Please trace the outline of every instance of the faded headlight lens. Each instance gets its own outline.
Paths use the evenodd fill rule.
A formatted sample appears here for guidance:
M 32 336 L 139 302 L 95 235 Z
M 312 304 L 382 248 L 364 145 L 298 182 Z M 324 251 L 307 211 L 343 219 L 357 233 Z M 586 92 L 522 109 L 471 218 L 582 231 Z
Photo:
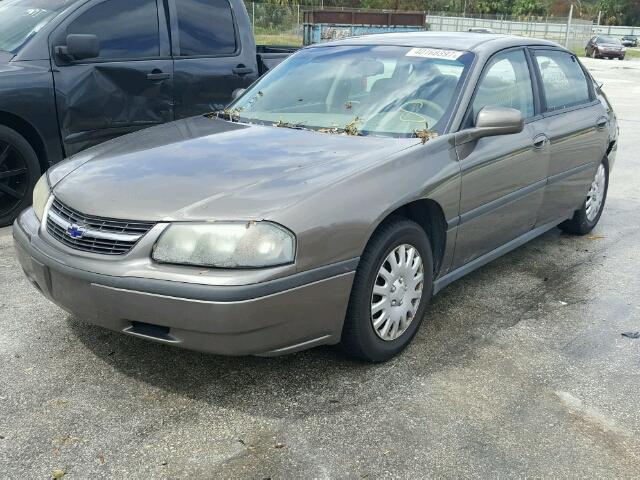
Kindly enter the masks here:
M 268 222 L 218 222 L 214 223 L 178 223 L 170 225 L 163 233 L 154 247 L 152 258 L 159 262 L 225 268 L 255 268 L 280 265 L 293 262 L 295 254 L 295 238 L 293 234 L 281 226 Z
M 32 204 L 34 212 L 38 219 L 42 220 L 44 213 L 45 208 L 51 192 L 46 172 L 40 178 L 36 184 L 34 188 L 33 195 L 33 200 Z

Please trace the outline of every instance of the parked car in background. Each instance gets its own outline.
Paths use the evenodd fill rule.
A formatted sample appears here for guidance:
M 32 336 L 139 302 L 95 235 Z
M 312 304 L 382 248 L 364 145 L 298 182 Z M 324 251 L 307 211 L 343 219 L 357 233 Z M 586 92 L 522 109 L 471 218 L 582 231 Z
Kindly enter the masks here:
M 618 129 L 615 116 L 603 93 L 572 53 L 548 41 L 509 36 L 465 33 L 413 33 L 364 36 L 305 48 L 265 75 L 222 113 L 176 121 L 102 144 L 56 165 L 38 181 L 32 206 L 17 218 L 13 231 L 19 260 L 29 279 L 50 299 L 82 320 L 156 342 L 223 354 L 279 355 L 323 344 L 341 344 L 348 353 L 370 361 L 388 360 L 408 345 L 422 321 L 432 295 L 455 280 L 557 225 L 566 232 L 584 235 L 596 225 L 602 212 L 617 148 Z
M 468 29 L 468 32 L 477 33 L 484 33 L 491 34 L 495 33 L 495 31 L 489 28 L 481 27 L 472 27 Z
M 626 47 L 637 47 L 638 45 L 638 37 L 635 35 L 624 35 L 621 40 L 622 44 Z
M 625 59 L 626 49 L 617 37 L 609 36 L 599 35 L 591 38 L 585 48 L 585 55 L 594 58 L 605 58 L 612 59 L 617 58 L 621 60 Z
M 0 226 L 9 224 L 30 201 L 32 190 L 42 171 L 64 158 L 103 141 L 150 126 L 222 108 L 230 101 L 233 90 L 250 85 L 259 75 L 288 56 L 295 49 L 256 47 L 247 13 L 242 0 L 5 0 L 0 3 Z

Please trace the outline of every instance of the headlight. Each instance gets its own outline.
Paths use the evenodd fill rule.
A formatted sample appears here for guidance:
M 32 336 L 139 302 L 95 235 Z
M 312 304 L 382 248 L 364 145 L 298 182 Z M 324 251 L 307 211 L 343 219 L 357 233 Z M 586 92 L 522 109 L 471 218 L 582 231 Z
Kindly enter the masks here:
M 254 268 L 281 265 L 293 262 L 295 254 L 295 238 L 292 233 L 280 226 L 269 222 L 217 222 L 213 223 L 178 223 L 170 225 L 163 233 L 154 247 L 152 257 L 159 262 L 225 268 Z
M 33 195 L 33 201 L 32 203 L 34 212 L 38 219 L 42 220 L 44 213 L 45 208 L 51 192 L 46 172 L 40 178 L 36 184 L 34 188 Z

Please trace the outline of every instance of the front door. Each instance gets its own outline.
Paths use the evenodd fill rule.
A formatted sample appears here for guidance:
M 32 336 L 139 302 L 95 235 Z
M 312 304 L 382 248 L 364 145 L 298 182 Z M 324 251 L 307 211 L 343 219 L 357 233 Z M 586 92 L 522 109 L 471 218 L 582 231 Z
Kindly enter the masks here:
M 570 53 L 558 50 L 534 49 L 534 63 L 538 69 L 544 93 L 543 100 L 545 111 L 545 130 L 551 141 L 551 160 L 549 165 L 548 182 L 537 223 L 541 225 L 572 216 L 573 212 L 582 206 L 598 166 L 606 154 L 608 143 L 608 114 L 605 107 L 597 100 L 589 81 L 576 58 Z
M 143 128 L 173 120 L 172 67 L 164 10 L 157 8 L 156 0 L 96 0 L 82 6 L 62 24 L 51 37 L 51 48 L 59 125 L 65 152 L 67 156 L 114 137 Z M 65 45 L 67 34 L 92 34 L 97 36 L 100 43 L 100 55 L 96 58 L 76 61 L 61 58 L 54 53 L 54 46 Z
M 175 115 L 176 119 L 192 116 L 222 109 L 231 102 L 233 90 L 248 87 L 258 76 L 255 48 L 246 37 L 239 34 L 232 9 L 228 0 L 169 0 L 173 44 Z M 241 44 L 242 38 L 247 43 Z
M 453 263 L 454 268 L 459 267 L 522 235 L 533 228 L 543 196 L 546 180 L 549 157 L 548 143 L 539 130 L 540 117 L 536 115 L 533 87 L 526 54 L 522 49 L 513 49 L 496 54 L 487 65 L 476 90 L 469 114 L 469 127 L 473 126 L 473 120 L 483 106 L 498 106 L 515 108 L 521 111 L 526 121 L 523 131 L 516 134 L 488 137 L 456 147 L 461 167 L 461 192 L 460 217 Z

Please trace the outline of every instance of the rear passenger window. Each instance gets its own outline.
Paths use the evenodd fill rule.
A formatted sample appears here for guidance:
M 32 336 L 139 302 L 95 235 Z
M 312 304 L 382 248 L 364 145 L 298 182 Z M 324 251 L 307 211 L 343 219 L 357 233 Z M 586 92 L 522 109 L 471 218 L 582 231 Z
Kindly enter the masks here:
M 179 34 L 180 56 L 219 55 L 226 55 L 233 54 L 236 50 L 235 28 L 230 3 L 226 0 L 176 0 Z
M 538 51 L 535 56 L 541 75 L 548 110 L 553 111 L 589 102 L 590 96 L 587 79 L 580 65 L 573 55 L 559 51 Z
M 158 15 L 156 4 L 156 0 L 109 0 L 96 5 L 80 15 L 70 23 L 67 29 L 67 34 L 92 34 L 98 37 L 100 45 L 100 51 L 99 60 L 118 59 L 131 59 L 155 57 L 159 56 L 159 38 Z
M 532 85 L 527 61 L 523 50 L 516 50 L 495 55 L 490 61 L 480 82 L 472 106 L 472 118 L 475 119 L 479 111 L 486 106 L 510 107 L 521 111 L 525 119 L 535 115 Z

